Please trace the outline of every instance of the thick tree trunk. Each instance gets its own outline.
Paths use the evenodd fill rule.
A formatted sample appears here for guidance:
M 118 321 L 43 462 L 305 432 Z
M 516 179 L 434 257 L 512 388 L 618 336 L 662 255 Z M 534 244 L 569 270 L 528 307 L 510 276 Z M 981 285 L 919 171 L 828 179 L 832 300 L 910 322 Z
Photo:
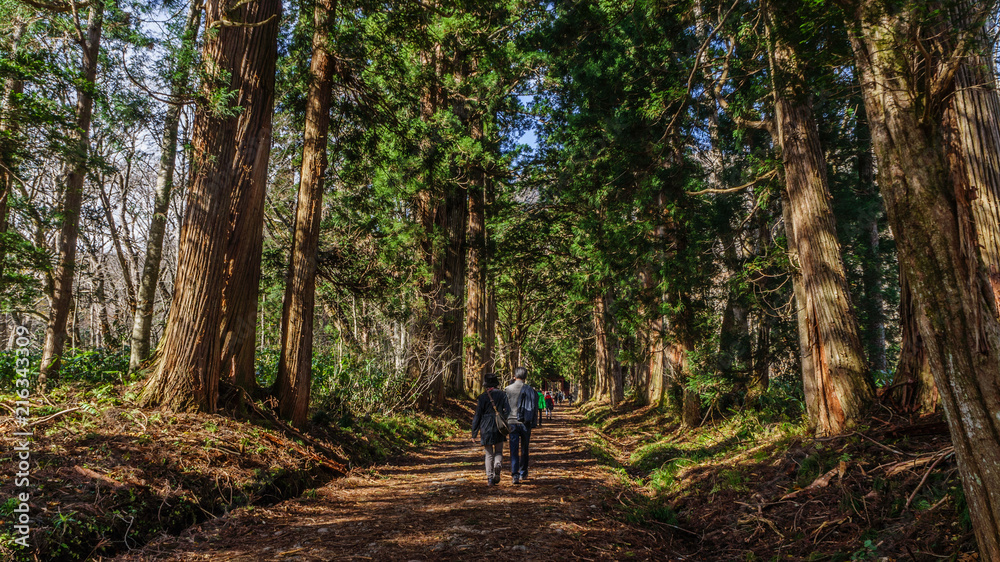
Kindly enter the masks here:
M 424 229 L 423 253 L 432 275 L 432 281 L 424 290 L 428 311 L 427 324 L 418 323 L 428 341 L 426 347 L 428 356 L 419 375 L 424 382 L 420 385 L 427 393 L 418 402 L 418 407 L 441 406 L 447 391 L 457 392 L 464 388 L 463 354 L 465 295 L 465 243 L 467 211 L 467 190 L 452 178 L 440 178 L 435 171 L 435 160 L 441 157 L 431 139 L 425 139 L 421 144 L 422 155 L 425 160 L 422 192 L 417 195 L 417 215 Z M 424 121 L 430 123 L 437 111 L 444 107 L 450 107 L 461 119 L 465 111 L 464 102 L 450 98 L 443 84 L 448 73 L 458 69 L 452 76 L 459 82 L 462 78 L 460 65 L 448 69 L 441 44 L 437 44 L 421 54 L 421 63 L 434 77 L 421 98 L 420 115 Z
M 194 166 L 181 233 L 174 295 L 154 372 L 147 382 L 140 401 L 145 406 L 158 405 L 174 411 L 195 410 L 211 412 L 216 410 L 222 358 L 223 289 L 228 276 L 227 252 L 233 227 L 229 222 L 237 189 L 253 174 L 252 166 L 266 164 L 266 159 L 261 162 L 259 146 L 269 138 L 270 130 L 245 130 L 249 117 L 271 112 L 269 106 L 250 108 L 249 103 L 264 103 L 270 94 L 255 92 L 263 87 L 268 79 L 260 74 L 268 68 L 273 69 L 280 2 L 276 0 L 259 0 L 226 12 L 227 4 L 218 0 L 209 0 L 205 7 L 206 38 L 203 56 L 214 73 L 205 81 L 204 94 L 209 99 L 219 87 L 235 92 L 233 103 L 242 110 L 236 115 L 221 114 L 206 104 L 197 108 L 192 138 L 195 149 Z M 243 21 L 257 26 L 231 26 L 223 24 L 223 19 L 230 21 Z M 238 217 L 240 222 L 251 221 L 252 211 Z
M 474 170 L 468 200 L 468 214 L 466 236 L 466 284 L 465 307 L 465 328 L 464 337 L 465 347 L 463 392 L 470 396 L 475 396 L 482 392 L 482 377 L 488 361 L 487 355 L 486 327 L 487 315 L 487 287 L 485 267 L 485 174 L 480 170 Z
M 82 77 L 85 86 L 77 90 L 76 129 L 71 155 L 67 156 L 65 189 L 60 208 L 62 220 L 57 250 L 58 256 L 52 279 L 52 305 L 46 331 L 38 383 L 43 392 L 48 379 L 58 375 L 66 336 L 66 328 L 70 310 L 76 261 L 80 214 L 83 198 L 83 187 L 87 172 L 93 104 L 90 86 L 95 83 L 103 22 L 103 5 L 91 5 L 85 41 L 81 43 Z
M 655 205 L 655 225 L 652 230 L 653 243 L 658 249 L 651 261 L 641 273 L 642 288 L 654 309 L 648 315 L 646 341 L 647 365 L 645 369 L 646 379 L 646 389 L 645 398 L 648 403 L 661 408 L 667 398 L 666 339 L 664 318 L 661 309 L 665 296 L 659 288 L 660 280 L 656 272 L 661 268 L 664 258 L 662 249 L 666 243 L 666 195 L 662 190 L 656 194 Z
M 281 10 L 281 0 L 254 0 L 253 9 L 258 22 L 273 16 L 275 22 L 259 27 L 247 28 L 247 51 L 239 70 L 246 78 L 235 102 L 245 108 L 239 115 L 234 183 L 228 218 L 229 228 L 226 244 L 221 326 L 222 348 L 222 377 L 253 395 L 258 389 L 255 374 L 256 335 L 263 235 L 263 216 L 271 141 L 278 26 Z
M 819 393 L 815 377 L 804 374 L 814 372 L 814 357 L 810 347 L 810 340 L 809 321 L 807 313 L 807 299 L 800 268 L 794 266 L 800 262 L 798 249 L 791 216 L 791 205 L 788 198 L 787 190 L 782 190 L 781 196 L 783 221 L 786 237 L 789 261 L 793 267 L 791 274 L 795 308 L 796 324 L 799 347 L 800 370 L 803 374 L 803 390 L 807 416 L 811 420 L 818 418 L 818 413 L 820 409 Z
M 590 400 L 592 396 L 593 382 L 590 366 L 595 359 L 594 346 L 589 338 L 581 338 L 580 345 L 579 359 L 577 371 L 577 379 L 579 391 L 577 402 L 582 403 Z
M 15 178 L 12 171 L 16 169 L 15 152 L 20 120 L 20 97 L 23 93 L 24 81 L 15 77 L 9 77 L 5 82 L 2 98 L 0 98 L 0 138 L 9 141 L 10 145 L 0 143 L 0 284 L 4 284 L 5 267 L 7 252 L 11 237 L 17 235 L 9 232 L 10 219 L 9 196 L 14 187 Z M 15 26 L 10 38 L 10 44 L 14 47 L 9 55 L 13 58 L 17 56 L 22 35 L 27 27 L 26 22 Z M 8 348 L 8 339 L 14 331 L 10 330 L 4 314 L 0 314 L 0 351 Z
M 688 364 L 688 356 L 694 349 L 694 341 L 690 334 L 691 328 L 691 306 L 686 296 L 682 296 L 673 303 L 680 311 L 671 317 L 668 327 L 668 344 L 665 350 L 665 365 L 667 380 L 667 392 L 678 399 L 669 406 L 675 408 L 679 407 L 682 423 L 686 427 L 696 427 L 701 422 L 701 406 L 699 394 L 689 385 L 691 375 Z
M 310 74 L 311 78 L 306 109 L 303 156 L 291 256 L 286 280 L 281 331 L 281 352 L 277 382 L 280 415 L 297 426 L 304 426 L 307 419 L 310 390 L 315 298 L 315 282 L 325 173 L 327 165 L 327 142 L 330 118 L 330 106 L 335 63 L 329 38 L 330 22 L 334 17 L 334 0 L 317 0 L 314 10 L 314 26 Z
M 444 290 L 439 294 L 445 299 L 438 304 L 441 321 L 441 338 L 444 353 L 441 359 L 444 367 L 444 381 L 435 400 L 435 405 L 443 404 L 445 392 L 454 392 L 464 387 L 462 362 L 464 351 L 463 343 L 465 307 L 466 245 L 465 241 L 467 212 L 467 190 L 456 185 L 449 185 L 448 190 L 438 216 L 438 231 L 446 234 L 446 244 L 445 251 L 438 274 L 439 284 Z
M 417 387 L 419 394 L 416 404 L 419 409 L 426 409 L 437 405 L 438 396 L 443 396 L 445 369 L 444 362 L 445 344 L 442 332 L 441 305 L 446 302 L 447 289 L 440 284 L 441 260 L 441 249 L 435 243 L 436 234 L 435 227 L 441 204 L 438 181 L 433 172 L 433 161 L 438 157 L 436 147 L 429 137 L 420 140 L 420 155 L 422 159 L 422 189 L 416 195 L 414 207 L 416 216 L 421 228 L 421 253 L 430 273 L 430 279 L 423 283 L 422 290 L 425 307 L 425 316 L 411 324 L 411 357 L 407 369 L 411 376 L 418 379 Z M 434 77 L 422 93 L 420 101 L 420 118 L 428 124 L 443 103 L 443 94 L 438 83 L 442 74 L 441 46 L 435 45 L 420 53 L 420 65 Z
M 8 245 L 11 237 L 16 235 L 9 232 L 9 195 L 13 189 L 15 179 L 10 171 L 14 169 L 15 165 L 13 155 L 14 147 L 0 146 L 0 193 L 0 284 L 4 283 L 5 265 Z M 6 85 L 3 105 L 0 114 L 0 136 L 14 137 L 18 129 L 19 116 L 17 114 L 20 96 L 23 92 L 24 80 L 10 79 Z M 4 315 L 0 315 L 0 351 L 7 349 L 7 342 L 9 338 L 10 331 Z
M 164 120 L 161 141 L 161 152 L 154 195 L 153 213 L 151 217 L 143 268 L 137 291 L 135 315 L 133 321 L 129 367 L 130 372 L 136 372 L 149 355 L 155 293 L 158 285 L 163 251 L 163 243 L 167 222 L 167 214 L 173 189 L 179 124 L 183 105 L 178 102 L 168 105 Z M 183 49 L 192 49 L 200 26 L 202 0 L 193 0 L 190 5 L 188 17 L 183 36 Z M 182 62 L 174 72 L 175 80 L 171 85 L 171 97 L 176 100 L 181 97 L 187 86 L 190 70 L 190 65 Z M 188 61 L 188 57 L 181 57 L 179 61 Z
M 955 60 L 930 58 L 911 47 L 914 34 L 931 38 L 922 53 L 953 53 L 947 42 L 956 23 L 943 11 L 931 12 L 936 21 L 922 21 L 923 6 L 909 3 L 888 10 L 883 2 L 873 1 L 855 3 L 851 37 L 879 168 L 879 182 L 897 244 L 900 266 L 913 291 L 919 329 L 947 418 L 981 558 L 1000 561 L 1000 421 L 996 417 L 1000 404 L 997 374 L 1000 370 L 1000 327 L 988 265 L 981 265 L 979 229 L 991 230 L 988 236 L 996 236 L 994 225 L 977 223 L 965 161 L 967 153 L 960 144 L 961 128 L 952 69 Z M 921 67 L 927 76 L 915 76 L 904 69 Z M 975 34 L 982 29 L 961 29 L 956 31 Z
M 892 400 L 896 407 L 907 413 L 931 413 L 936 409 L 940 398 L 928 361 L 926 350 L 917 325 L 918 312 L 911 288 L 901 271 L 900 276 L 900 301 L 901 349 L 898 363 L 891 386 Z
M 797 248 L 805 300 L 798 305 L 804 309 L 808 348 L 813 357 L 811 371 L 803 371 L 804 387 L 817 395 L 806 398 L 810 422 L 820 435 L 841 433 L 862 419 L 874 397 L 867 371 L 856 318 L 852 307 L 832 210 L 824 156 L 799 60 L 791 45 L 774 33 L 772 54 L 775 77 L 775 125 L 782 154 L 791 220 L 791 232 Z M 770 25 L 775 25 L 773 13 Z
M 770 345 L 771 317 L 767 313 L 761 314 L 757 325 L 757 343 L 754 352 L 752 371 L 751 387 L 759 395 L 764 393 L 768 390 L 770 381 Z
M 596 365 L 595 389 L 593 397 L 598 400 L 609 400 L 612 405 L 620 403 L 624 398 L 622 367 L 617 357 L 618 350 L 617 337 L 614 331 L 614 322 L 612 317 L 613 297 L 609 288 L 594 299 L 594 322 Z
M 952 103 L 957 127 L 950 146 L 961 155 L 967 178 L 980 248 L 980 255 L 989 277 L 996 305 L 1000 308 L 1000 97 L 996 85 L 996 79 L 985 33 L 980 33 L 977 38 L 984 51 L 967 56 L 955 75 L 955 88 Z M 963 11 L 961 18 L 963 26 L 976 25 L 968 19 L 975 13 L 968 5 L 969 10 Z

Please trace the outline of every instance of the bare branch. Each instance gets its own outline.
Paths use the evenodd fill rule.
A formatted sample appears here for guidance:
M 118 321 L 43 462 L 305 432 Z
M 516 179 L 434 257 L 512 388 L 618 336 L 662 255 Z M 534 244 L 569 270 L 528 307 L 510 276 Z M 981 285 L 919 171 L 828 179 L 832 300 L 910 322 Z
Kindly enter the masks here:
M 743 185 L 731 188 L 715 189 L 716 188 L 702 190 L 694 192 L 687 192 L 688 195 L 719 194 L 724 194 L 736 192 L 754 186 L 759 183 L 776 175 L 778 171 L 775 169 Z
M 212 23 L 209 28 L 212 29 L 219 27 L 233 27 L 254 28 L 264 26 L 277 18 L 277 15 L 273 15 L 262 21 L 254 23 L 239 22 L 235 22 L 224 17 Z

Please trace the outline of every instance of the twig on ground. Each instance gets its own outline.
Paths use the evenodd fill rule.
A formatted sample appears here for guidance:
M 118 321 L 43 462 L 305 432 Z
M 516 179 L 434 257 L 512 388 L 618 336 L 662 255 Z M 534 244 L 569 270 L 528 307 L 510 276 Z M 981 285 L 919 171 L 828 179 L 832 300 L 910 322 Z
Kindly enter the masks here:
M 886 450 L 898 455 L 902 455 L 914 457 L 920 456 L 910 453 L 908 453 L 894 449 L 883 444 L 859 432 L 854 432 L 850 435 L 858 435 L 865 439 L 869 440 L 876 445 Z
M 927 479 L 932 471 L 941 460 L 954 453 L 954 447 L 949 447 L 936 454 L 937 457 L 925 472 L 922 478 L 914 490 L 909 497 L 903 509 L 908 509 L 915 498 L 920 489 Z
M 73 412 L 82 409 L 78 406 L 64 410 L 36 420 L 29 424 L 28 423 L 28 427 L 32 427 L 50 420 L 54 418 L 64 414 Z

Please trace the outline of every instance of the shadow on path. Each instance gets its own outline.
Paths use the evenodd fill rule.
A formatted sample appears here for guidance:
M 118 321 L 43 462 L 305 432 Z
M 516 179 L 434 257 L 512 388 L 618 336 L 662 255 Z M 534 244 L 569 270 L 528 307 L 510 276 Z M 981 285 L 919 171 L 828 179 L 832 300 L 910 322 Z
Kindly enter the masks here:
M 466 433 L 385 466 L 358 470 L 308 495 L 266 508 L 245 508 L 192 528 L 178 537 L 164 537 L 117 560 L 381 560 L 671 560 L 654 531 L 629 526 L 612 516 L 607 507 L 617 504 L 615 479 L 590 455 L 589 434 L 575 408 L 562 408 L 552 420 L 532 431 L 530 480 L 516 487 L 507 476 L 498 487 L 486 487 L 482 448 Z M 504 447 L 505 474 L 509 475 L 509 451 Z

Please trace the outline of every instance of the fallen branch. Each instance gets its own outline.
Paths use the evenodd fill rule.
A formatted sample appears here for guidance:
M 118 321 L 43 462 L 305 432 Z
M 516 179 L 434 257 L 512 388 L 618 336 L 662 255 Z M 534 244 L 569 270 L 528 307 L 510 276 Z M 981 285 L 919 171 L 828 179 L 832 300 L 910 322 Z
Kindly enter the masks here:
M 700 536 L 699 534 L 690 530 L 674 525 L 657 521 L 650 520 L 649 523 L 667 527 L 681 531 L 692 535 L 697 537 Z
M 859 432 L 854 432 L 850 435 L 857 435 L 861 437 L 870 441 L 876 445 L 886 450 L 898 455 L 915 457 L 919 455 L 917 455 L 897 450 L 880 443 L 874 439 L 863 434 Z
M 875 469 L 885 468 L 887 477 L 894 476 L 902 472 L 922 466 L 936 461 L 940 456 L 949 454 L 954 451 L 952 446 L 932 454 L 910 460 L 902 461 L 880 466 Z
M 29 424 L 28 423 L 28 427 L 32 427 L 50 420 L 54 418 L 64 414 L 73 412 L 81 409 L 81 407 L 77 406 L 79 407 L 70 408 L 38 419 Z
M 76 466 L 72 469 L 77 473 L 85 477 L 102 483 L 110 487 L 115 490 L 119 490 L 126 485 L 114 480 L 91 469 L 79 466 Z
M 954 453 L 954 447 L 948 447 L 937 454 L 937 457 L 925 472 L 922 478 L 914 490 L 909 497 L 903 509 L 908 509 L 915 498 L 918 492 L 929 476 L 932 471 L 939 462 L 948 456 Z
M 789 493 L 783 496 L 780 500 L 784 500 L 795 497 L 804 492 L 828 486 L 833 477 L 836 475 L 842 478 L 846 473 L 847 467 L 846 462 L 841 461 L 838 466 L 817 478 L 807 487 Z

